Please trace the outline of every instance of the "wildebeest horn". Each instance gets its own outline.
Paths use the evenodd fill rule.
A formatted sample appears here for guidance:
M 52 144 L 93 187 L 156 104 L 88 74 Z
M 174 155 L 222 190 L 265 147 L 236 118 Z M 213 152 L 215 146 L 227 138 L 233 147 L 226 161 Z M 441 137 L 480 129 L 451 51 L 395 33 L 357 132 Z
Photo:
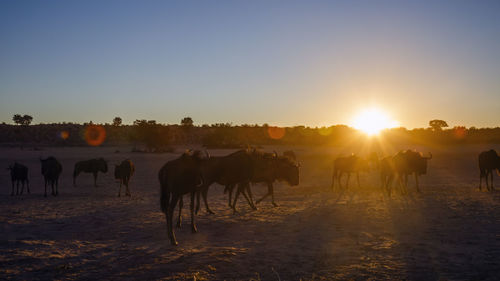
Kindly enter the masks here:
M 429 152 L 429 157 L 425 157 L 425 158 L 430 160 L 430 158 L 431 160 L 433 156 L 431 152 Z
M 207 157 L 208 158 L 210 158 L 210 155 L 206 149 L 204 150 Z

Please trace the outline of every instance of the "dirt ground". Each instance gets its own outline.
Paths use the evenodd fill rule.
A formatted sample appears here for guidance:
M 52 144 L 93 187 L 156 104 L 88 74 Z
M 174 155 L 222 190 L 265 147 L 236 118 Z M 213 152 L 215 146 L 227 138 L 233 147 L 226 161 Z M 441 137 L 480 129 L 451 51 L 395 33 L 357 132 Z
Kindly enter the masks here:
M 397 193 L 390 198 L 382 196 L 377 171 L 361 175 L 361 187 L 352 179 L 349 193 L 339 200 L 330 190 L 332 163 L 335 156 L 357 152 L 354 148 L 309 147 L 266 147 L 268 151 L 294 149 L 301 164 L 299 187 L 277 184 L 275 191 L 278 207 L 273 207 L 267 199 L 258 205 L 258 211 L 252 211 L 242 197 L 238 203 L 239 214 L 234 215 L 228 207 L 222 186 L 213 185 L 209 192 L 209 202 L 216 215 L 207 214 L 203 209 L 197 217 L 198 234 L 191 234 L 187 196 L 185 202 L 182 228 L 175 230 L 180 246 L 171 246 L 167 238 L 165 216 L 160 212 L 157 172 L 165 162 L 178 156 L 184 148 L 177 148 L 178 153 L 155 154 L 131 153 L 130 147 L 78 148 L 44 148 L 40 151 L 15 148 L 0 148 L 0 279 L 44 280 L 57 279 L 224 280 L 500 280 L 500 192 L 478 191 L 477 153 L 493 147 L 500 152 L 500 146 L 473 145 L 447 148 L 418 147 L 419 151 L 432 151 L 428 174 L 421 177 L 421 194 L 416 193 L 411 179 L 409 195 L 403 196 Z M 56 156 L 64 164 L 58 197 L 44 197 L 39 157 Z M 71 180 L 74 162 L 100 156 L 109 160 L 110 172 L 98 176 L 98 185 L 95 189 L 91 174 L 80 174 L 75 188 Z M 10 197 L 10 180 L 6 167 L 15 160 L 30 168 L 31 194 Z M 117 197 L 118 185 L 113 178 L 113 165 L 128 157 L 136 164 L 136 173 L 131 181 L 132 197 Z M 257 185 L 252 187 L 255 197 L 259 198 L 267 191 L 265 186 Z M 233 150 L 210 150 L 211 155 L 225 155 Z M 495 174 L 495 181 L 500 183 L 500 178 Z

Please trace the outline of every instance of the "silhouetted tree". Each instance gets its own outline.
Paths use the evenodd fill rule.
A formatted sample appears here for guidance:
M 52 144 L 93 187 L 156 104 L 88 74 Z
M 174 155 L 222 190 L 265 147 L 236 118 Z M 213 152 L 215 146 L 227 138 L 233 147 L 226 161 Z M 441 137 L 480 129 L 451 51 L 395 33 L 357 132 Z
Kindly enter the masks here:
M 146 145 L 149 152 L 157 151 L 160 147 L 167 144 L 166 134 L 162 134 L 160 130 L 162 127 L 168 130 L 168 128 L 156 123 L 156 120 L 137 120 L 133 122 L 134 128 L 132 138 L 133 141 L 137 141 L 142 143 Z
M 13 116 L 13 120 L 16 124 L 21 125 L 30 125 L 33 119 L 33 117 L 29 115 L 27 115 L 21 116 L 20 114 L 16 114 Z
M 120 126 L 122 123 L 122 118 L 118 117 L 115 117 L 113 120 L 113 125 L 116 126 Z
M 181 124 L 182 126 L 191 127 L 193 126 L 193 121 L 191 117 L 186 117 L 181 120 Z
M 434 120 L 429 121 L 429 126 L 434 129 L 433 130 L 437 131 L 441 131 L 443 127 L 448 127 L 447 121 L 441 120 L 436 119 Z

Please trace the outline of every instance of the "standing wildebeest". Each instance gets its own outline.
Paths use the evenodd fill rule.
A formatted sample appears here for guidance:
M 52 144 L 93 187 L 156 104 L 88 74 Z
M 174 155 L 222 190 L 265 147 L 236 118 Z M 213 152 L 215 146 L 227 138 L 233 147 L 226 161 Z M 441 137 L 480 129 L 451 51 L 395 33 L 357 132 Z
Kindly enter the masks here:
M 17 186 L 16 195 L 19 195 L 19 184 L 22 183 L 22 187 L 20 193 L 22 195 L 24 190 L 25 182 L 27 186 L 27 192 L 30 193 L 28 175 L 28 168 L 25 166 L 16 162 L 12 165 L 9 166 L 8 170 L 10 170 L 10 174 L 12 183 L 12 189 L 11 196 L 14 195 L 14 187 L 17 182 Z
M 255 204 L 259 203 L 268 196 L 271 196 L 273 206 L 279 206 L 275 203 L 274 196 L 274 188 L 273 183 L 276 181 L 286 181 L 289 185 L 294 186 L 299 185 L 299 165 L 289 156 L 280 156 L 276 153 L 267 153 L 258 151 L 254 149 L 251 154 L 252 158 L 253 174 L 252 172 L 251 183 L 255 184 L 260 183 L 265 183 L 268 187 L 268 192 L 260 199 Z M 237 190 L 232 207 L 234 208 L 237 201 L 237 198 L 240 192 L 246 197 L 246 192 L 252 200 L 252 193 L 249 185 L 244 185 L 238 184 Z M 233 186 L 228 186 L 229 196 L 229 202 L 231 202 L 231 197 Z
M 49 157 L 45 159 L 40 158 L 41 164 L 41 172 L 44 177 L 45 183 L 45 193 L 44 195 L 46 198 L 47 194 L 47 184 L 51 184 L 52 192 L 53 197 L 58 195 L 58 181 L 59 177 L 62 172 L 62 166 L 58 160 L 53 157 Z M 54 186 L 55 184 L 55 188 L 54 190 Z
M 120 185 L 118 197 L 120 197 L 121 193 L 122 182 L 126 187 L 126 196 L 131 196 L 129 189 L 129 181 L 135 170 L 135 167 L 131 160 L 127 159 L 123 161 L 122 161 L 120 165 L 115 165 L 115 169 L 114 173 L 115 179 L 116 179 L 120 180 Z
M 479 162 L 480 176 L 480 180 L 479 189 L 481 190 L 482 177 L 484 177 L 486 181 L 486 186 L 487 190 L 494 190 L 493 183 L 493 170 L 496 169 L 499 176 L 500 174 L 500 158 L 495 150 L 491 149 L 492 150 L 481 152 L 478 158 Z M 488 185 L 488 175 L 490 175 L 491 185 Z
M 191 195 L 191 221 L 192 233 L 197 232 L 194 215 L 194 197 L 200 186 L 203 183 L 201 169 L 201 163 L 202 159 L 198 151 L 193 153 L 188 151 L 176 159 L 168 162 L 160 169 L 158 176 L 161 187 L 161 196 L 160 201 L 161 209 L 166 215 L 167 228 L 168 236 L 172 245 L 178 245 L 172 228 L 173 212 L 177 203 L 182 197 L 182 195 L 190 193 Z
M 253 173 L 253 167 L 250 152 L 248 150 L 240 150 L 225 156 L 216 157 L 210 156 L 202 161 L 201 169 L 203 178 L 203 186 L 199 189 L 203 198 L 207 212 L 213 214 L 213 213 L 208 206 L 207 199 L 207 195 L 208 189 L 213 183 L 217 183 L 226 187 L 226 189 L 232 191 L 232 188 L 239 183 L 243 188 L 247 188 Z M 256 209 L 253 203 L 253 199 L 244 194 L 250 206 L 254 209 Z M 229 198 L 229 205 L 235 213 L 236 211 Z M 197 211 L 198 211 L 200 205 L 198 196 Z
M 347 190 L 350 178 L 351 173 L 355 173 L 357 177 L 358 188 L 360 186 L 359 177 L 359 172 L 364 171 L 369 171 L 369 166 L 368 161 L 353 154 L 353 155 L 345 157 L 339 157 L 335 159 L 334 163 L 334 167 L 332 177 L 332 182 L 331 186 L 333 191 L 334 189 L 336 179 L 339 186 L 339 190 L 342 189 L 341 180 L 342 174 L 347 173 L 347 179 L 346 183 L 345 190 Z
M 88 173 L 92 173 L 94 178 L 94 184 L 96 188 L 97 186 L 96 181 L 98 172 L 107 173 L 108 169 L 107 163 L 103 158 L 100 158 L 96 159 L 92 159 L 78 162 L 75 164 L 73 176 L 73 183 L 75 187 L 76 185 L 76 177 L 82 172 Z
M 279 156 L 275 153 L 270 155 L 265 153 L 260 154 L 255 150 L 253 159 L 254 171 L 251 181 L 253 183 L 265 183 L 268 187 L 268 192 L 260 199 L 256 201 L 256 205 L 268 196 L 271 196 L 271 201 L 274 207 L 279 206 L 275 203 L 274 196 L 274 187 L 273 185 L 274 181 L 286 181 L 291 186 L 295 186 L 299 184 L 299 165 L 294 160 L 296 159 L 289 156 Z M 252 192 L 248 189 L 250 194 Z
M 417 191 L 420 192 L 419 185 L 418 176 L 423 175 L 427 173 L 427 161 L 432 159 L 432 155 L 429 151 L 429 157 L 424 157 L 420 152 L 409 150 L 398 152 L 392 159 L 396 175 L 398 177 L 401 188 L 406 194 L 407 190 L 408 175 L 414 174 L 415 178 L 416 186 Z

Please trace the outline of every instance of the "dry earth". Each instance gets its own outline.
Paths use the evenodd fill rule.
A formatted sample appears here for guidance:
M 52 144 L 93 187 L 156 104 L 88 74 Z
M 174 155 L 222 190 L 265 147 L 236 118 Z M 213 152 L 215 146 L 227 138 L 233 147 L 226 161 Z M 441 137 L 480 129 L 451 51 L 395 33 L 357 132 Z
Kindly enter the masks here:
M 339 200 L 329 191 L 332 160 L 338 155 L 357 151 L 353 148 L 293 147 L 301 163 L 301 182 L 298 188 L 278 184 L 275 192 L 279 207 L 272 207 L 269 200 L 264 200 L 257 211 L 252 211 L 242 199 L 238 202 L 240 214 L 235 215 L 228 209 L 222 186 L 213 186 L 209 193 L 209 201 L 216 214 L 210 215 L 202 211 L 197 219 L 199 233 L 191 234 L 188 207 L 185 203 L 184 226 L 176 231 L 179 247 L 170 246 L 167 240 L 165 218 L 159 207 L 159 185 L 156 172 L 166 162 L 179 154 L 151 154 L 129 153 L 130 148 L 45 148 L 41 151 L 0 148 L 0 279 L 21 279 L 25 280 L 70 279 L 259 280 L 498 280 L 500 269 L 500 192 L 478 191 L 477 153 L 492 146 L 463 146 L 447 148 L 417 148 L 422 151 L 432 150 L 434 157 L 429 163 L 429 173 L 421 178 L 422 193 L 418 194 L 411 187 L 409 196 L 396 195 L 389 199 L 380 193 L 377 173 L 362 174 L 360 189 L 352 180 L 349 194 Z M 112 176 L 112 171 L 98 177 L 99 187 L 94 188 L 91 174 L 81 174 L 76 188 L 70 182 L 75 161 L 103 155 L 112 165 L 128 157 L 136 163 L 136 173 L 131 182 L 132 198 L 117 197 L 118 187 Z M 53 155 L 60 159 L 64 168 L 58 197 L 44 197 L 39 157 Z M 30 168 L 31 194 L 11 197 L 8 171 L 4 169 L 16 159 Z M 256 197 L 262 196 L 267 189 L 263 186 L 253 186 Z M 232 150 L 211 150 L 212 155 L 224 155 Z M 291 148 L 275 147 L 279 151 Z

